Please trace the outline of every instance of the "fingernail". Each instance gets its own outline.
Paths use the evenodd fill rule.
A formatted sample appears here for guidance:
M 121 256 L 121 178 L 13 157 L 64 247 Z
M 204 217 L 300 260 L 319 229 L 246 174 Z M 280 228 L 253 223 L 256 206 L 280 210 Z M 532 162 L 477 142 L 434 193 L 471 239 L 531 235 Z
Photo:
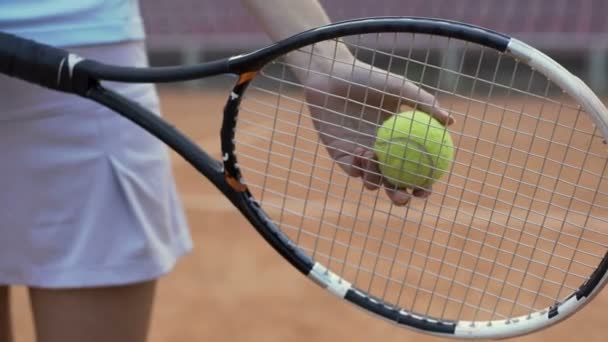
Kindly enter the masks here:
M 453 116 L 448 116 L 448 120 L 447 124 L 450 125 L 454 124 L 456 121 Z
M 393 205 L 400 206 L 405 206 L 409 201 L 410 200 L 403 201 L 399 201 L 397 200 L 393 202 L 395 204 Z
M 417 189 L 413 190 L 413 195 L 419 198 L 427 198 L 431 195 L 431 191 L 426 189 Z
M 407 193 L 399 193 L 397 194 L 399 195 L 395 196 L 394 201 L 395 204 L 400 206 L 404 206 L 409 203 L 410 199 L 411 201 L 411 196 Z

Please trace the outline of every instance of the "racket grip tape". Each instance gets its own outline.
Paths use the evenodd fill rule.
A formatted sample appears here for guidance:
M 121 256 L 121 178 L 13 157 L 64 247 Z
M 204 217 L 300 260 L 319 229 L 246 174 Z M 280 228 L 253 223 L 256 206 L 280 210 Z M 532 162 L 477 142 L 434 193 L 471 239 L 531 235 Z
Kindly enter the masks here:
M 85 72 L 79 72 L 75 65 L 84 60 L 83 59 L 62 49 L 43 44 L 10 34 L 0 32 L 0 73 L 48 88 L 65 92 L 84 95 L 96 81 L 91 79 Z

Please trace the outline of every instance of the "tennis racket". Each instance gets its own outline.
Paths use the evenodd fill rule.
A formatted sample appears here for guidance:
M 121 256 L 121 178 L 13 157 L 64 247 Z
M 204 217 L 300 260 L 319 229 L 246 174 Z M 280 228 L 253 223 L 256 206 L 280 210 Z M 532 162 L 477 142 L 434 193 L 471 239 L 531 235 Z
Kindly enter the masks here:
M 451 21 L 410 17 L 383 17 L 345 21 L 304 32 L 257 51 L 193 66 L 146 68 L 117 67 L 83 59 L 66 51 L 0 33 L 0 72 L 59 91 L 80 95 L 116 111 L 167 144 L 214 184 L 275 250 L 300 272 L 336 296 L 400 326 L 437 335 L 460 338 L 501 338 L 525 334 L 555 324 L 582 308 L 606 283 L 608 240 L 608 181 L 606 177 L 608 121 L 607 109 L 584 83 L 544 54 L 514 38 L 482 28 Z M 455 157 L 450 169 L 429 189 L 396 189 L 383 179 L 372 147 L 377 129 L 385 119 L 406 108 L 427 111 L 446 123 L 454 144 Z M 225 105 L 221 133 L 221 158 L 215 159 L 172 125 L 136 103 L 104 87 L 103 81 L 159 83 L 192 80 L 219 74 L 234 74 L 237 79 Z

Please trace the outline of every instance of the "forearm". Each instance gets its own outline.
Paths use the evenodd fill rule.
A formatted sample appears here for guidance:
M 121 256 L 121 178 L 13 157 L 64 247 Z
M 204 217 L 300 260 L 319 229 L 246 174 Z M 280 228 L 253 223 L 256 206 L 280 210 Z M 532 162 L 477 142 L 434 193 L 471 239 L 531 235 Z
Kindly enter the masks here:
M 286 38 L 297 33 L 321 26 L 329 24 L 330 20 L 323 8 L 317 0 L 241 0 L 242 4 L 248 9 L 250 13 L 256 17 L 269 37 L 276 41 Z
M 270 38 L 276 41 L 286 38 L 298 33 L 321 26 L 329 24 L 330 19 L 318 0 L 241 0 L 242 3 L 258 21 Z M 336 44 L 333 40 L 321 43 L 315 44 L 312 58 L 310 48 L 305 49 L 306 52 L 292 53 L 287 56 L 288 62 L 297 68 L 307 69 L 311 67 L 323 70 L 329 68 L 332 60 L 336 59 L 349 62 L 354 58 L 349 50 L 342 44 Z

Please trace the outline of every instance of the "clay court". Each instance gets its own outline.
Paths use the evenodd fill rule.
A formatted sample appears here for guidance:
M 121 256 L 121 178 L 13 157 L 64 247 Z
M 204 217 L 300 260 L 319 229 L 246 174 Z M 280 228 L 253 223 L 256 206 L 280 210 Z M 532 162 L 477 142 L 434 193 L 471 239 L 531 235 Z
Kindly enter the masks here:
M 181 341 L 403 341 L 439 341 L 440 339 L 409 331 L 372 317 L 350 305 L 340 301 L 307 280 L 278 256 L 216 190 L 183 161 L 175 157 L 174 168 L 182 199 L 186 208 L 195 244 L 194 251 L 181 260 L 175 271 L 161 280 L 150 342 Z M 218 132 L 226 91 L 203 91 L 169 88 L 161 91 L 165 115 L 215 155 L 219 155 Z M 608 303 L 608 292 L 604 292 L 593 302 L 579 313 L 558 326 L 515 340 L 528 342 L 553 341 L 605 341 L 607 334 L 605 308 Z M 20 288 L 14 293 L 15 329 L 17 342 L 34 342 L 25 289 Z

